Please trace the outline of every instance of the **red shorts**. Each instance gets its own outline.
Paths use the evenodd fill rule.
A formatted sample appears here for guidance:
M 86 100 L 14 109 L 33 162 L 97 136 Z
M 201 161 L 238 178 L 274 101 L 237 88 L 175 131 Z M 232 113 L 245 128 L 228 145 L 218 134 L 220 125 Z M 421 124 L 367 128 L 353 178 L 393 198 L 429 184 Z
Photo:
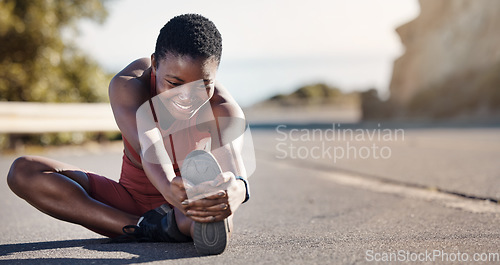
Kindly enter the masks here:
M 128 158 L 124 156 L 122 171 L 120 182 L 115 181 L 91 172 L 86 173 L 88 177 L 90 185 L 89 195 L 96 200 L 112 207 L 128 213 L 139 216 L 152 209 L 155 209 L 163 204 L 168 203 L 161 194 L 150 182 L 143 171 L 133 166 Z

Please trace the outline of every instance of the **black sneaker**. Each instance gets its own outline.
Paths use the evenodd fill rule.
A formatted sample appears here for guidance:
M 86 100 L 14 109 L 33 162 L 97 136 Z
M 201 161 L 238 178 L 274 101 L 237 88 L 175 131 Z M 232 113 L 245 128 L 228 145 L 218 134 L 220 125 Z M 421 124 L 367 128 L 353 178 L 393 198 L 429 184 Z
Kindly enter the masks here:
M 166 204 L 165 204 L 157 208 L 149 211 L 142 215 L 137 225 L 126 225 L 123 229 L 124 234 L 134 240 L 140 242 L 188 242 L 192 240 L 190 237 L 186 236 L 179 231 L 175 219 L 175 211 Z
M 228 245 L 229 237 L 229 228 L 227 219 L 222 221 L 209 223 L 204 223 L 194 222 L 194 227 L 193 240 L 198 253 L 204 255 L 216 255 L 222 253 Z M 181 176 L 195 185 L 208 180 L 213 180 L 222 171 L 218 163 L 211 153 L 201 150 L 194 150 L 187 155 L 181 168 Z M 213 194 L 213 191 L 206 191 L 207 194 Z M 188 193 L 188 199 L 190 199 Z

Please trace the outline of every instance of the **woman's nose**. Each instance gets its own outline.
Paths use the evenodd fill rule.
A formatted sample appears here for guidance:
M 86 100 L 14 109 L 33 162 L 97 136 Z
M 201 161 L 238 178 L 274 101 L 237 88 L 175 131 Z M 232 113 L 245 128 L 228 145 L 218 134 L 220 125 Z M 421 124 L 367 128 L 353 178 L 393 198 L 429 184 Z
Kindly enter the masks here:
M 179 99 L 184 100 L 191 100 L 193 96 L 193 89 L 188 85 L 183 85 L 180 89 L 179 93 L 178 95 Z

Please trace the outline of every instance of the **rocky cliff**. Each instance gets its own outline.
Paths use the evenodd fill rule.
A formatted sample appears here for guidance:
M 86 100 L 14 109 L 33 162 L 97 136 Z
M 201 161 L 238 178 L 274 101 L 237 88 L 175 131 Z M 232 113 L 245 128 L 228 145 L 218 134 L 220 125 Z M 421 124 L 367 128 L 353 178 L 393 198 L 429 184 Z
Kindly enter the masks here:
M 496 0 L 420 0 L 421 13 L 416 19 L 396 29 L 405 48 L 405 53 L 395 61 L 390 88 L 391 93 L 389 103 L 395 107 L 391 116 L 407 117 L 411 116 L 442 117 L 489 115 L 497 114 L 500 109 L 500 1 Z

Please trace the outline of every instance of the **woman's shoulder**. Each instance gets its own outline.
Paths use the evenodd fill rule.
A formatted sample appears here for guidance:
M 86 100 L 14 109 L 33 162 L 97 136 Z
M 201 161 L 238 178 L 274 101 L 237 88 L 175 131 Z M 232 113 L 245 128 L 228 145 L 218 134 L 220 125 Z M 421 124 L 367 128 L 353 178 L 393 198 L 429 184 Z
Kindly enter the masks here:
M 141 58 L 132 62 L 119 72 L 116 76 L 129 77 L 133 77 L 138 78 L 144 75 L 144 72 L 150 70 L 151 64 L 151 60 L 148 58 Z
M 243 128 L 246 123 L 244 114 L 241 108 L 225 88 L 221 84 L 216 83 L 214 94 L 210 101 L 210 103 L 205 106 L 201 112 L 197 120 L 198 128 L 199 130 L 211 132 L 217 130 L 224 130 L 232 128 L 235 126 Z
M 214 95 L 210 101 L 210 105 L 212 109 L 213 115 L 216 117 L 231 117 L 240 118 L 244 119 L 244 114 L 241 108 L 227 90 L 220 82 L 216 82 Z
M 109 86 L 109 95 L 112 105 L 117 102 L 129 105 L 129 104 L 138 106 L 149 98 L 149 74 L 151 70 L 150 60 L 147 58 L 141 58 L 133 62 L 115 75 L 112 79 Z

